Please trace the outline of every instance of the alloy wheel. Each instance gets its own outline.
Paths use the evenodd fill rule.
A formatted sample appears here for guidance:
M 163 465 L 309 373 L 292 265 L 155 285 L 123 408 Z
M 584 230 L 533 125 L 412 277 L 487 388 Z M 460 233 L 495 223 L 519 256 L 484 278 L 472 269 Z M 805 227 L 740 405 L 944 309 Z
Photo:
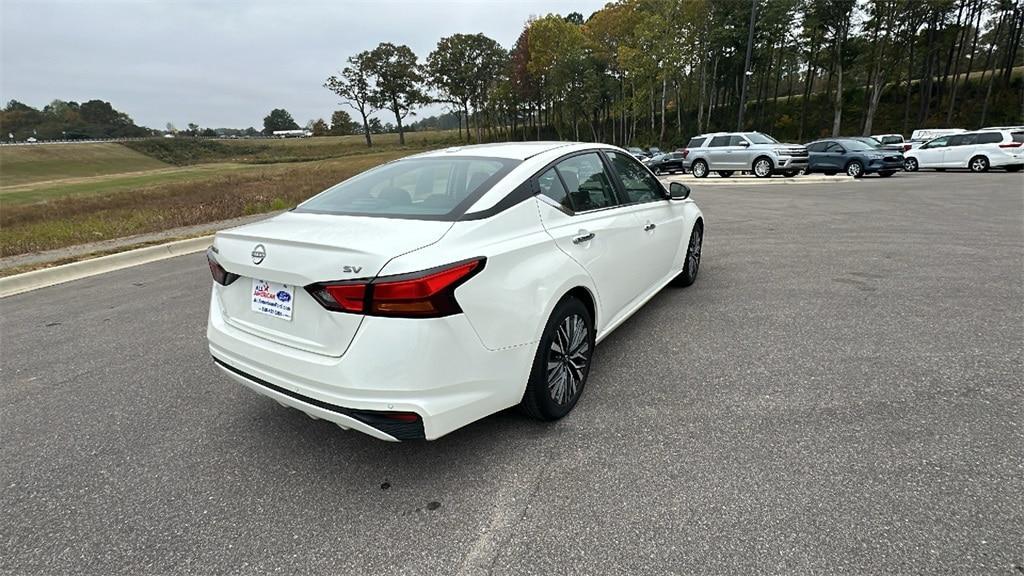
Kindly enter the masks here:
M 586 372 L 590 343 L 589 334 L 583 318 L 577 314 L 573 314 L 562 320 L 552 338 L 547 360 L 547 376 L 548 390 L 552 401 L 558 405 L 563 406 L 573 401 L 580 391 Z
M 696 162 L 693 166 L 692 171 L 695 177 L 701 178 L 705 176 L 707 171 L 706 165 L 702 162 Z
M 688 248 L 687 269 L 687 273 L 691 278 L 696 276 L 699 267 L 702 243 L 702 233 L 696 230 L 691 235 L 691 237 Z
M 847 174 L 855 178 L 861 175 L 863 168 L 858 162 L 851 162 L 847 169 Z
M 970 167 L 971 171 L 976 172 L 985 172 L 988 168 L 988 163 L 986 159 L 980 156 L 972 159 Z
M 761 159 L 755 164 L 754 168 L 755 174 L 759 177 L 764 177 L 768 176 L 771 169 L 771 162 L 766 159 Z

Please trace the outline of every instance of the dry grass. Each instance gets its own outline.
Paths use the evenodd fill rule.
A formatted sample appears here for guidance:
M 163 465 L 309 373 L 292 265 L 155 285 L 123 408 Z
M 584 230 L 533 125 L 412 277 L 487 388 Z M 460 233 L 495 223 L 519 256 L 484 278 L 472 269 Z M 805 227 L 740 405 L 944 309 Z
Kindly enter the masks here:
M 221 176 L 198 181 L 165 183 L 138 190 L 121 191 L 107 194 L 65 197 L 42 203 L 5 206 L 0 215 L 0 256 L 8 256 L 216 221 L 290 207 L 335 183 L 379 164 L 415 152 L 410 149 L 380 153 L 364 154 L 324 161 L 268 167 L 264 170 Z

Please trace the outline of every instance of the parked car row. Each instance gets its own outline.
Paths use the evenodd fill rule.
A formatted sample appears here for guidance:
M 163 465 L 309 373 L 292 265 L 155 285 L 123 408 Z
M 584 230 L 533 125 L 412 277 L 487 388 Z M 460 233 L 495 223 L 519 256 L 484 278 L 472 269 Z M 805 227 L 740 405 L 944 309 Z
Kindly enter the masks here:
M 857 178 L 870 174 L 888 177 L 900 171 L 916 171 L 923 168 L 942 170 L 950 168 L 968 169 L 975 172 L 984 172 L 992 168 L 1003 168 L 1014 173 L 1024 168 L 1024 127 L 992 127 L 970 132 L 958 129 L 917 130 L 909 143 L 900 134 L 882 134 L 874 136 L 823 138 L 804 144 L 781 143 L 770 136 L 759 132 L 722 132 L 699 135 L 691 139 L 686 147 L 671 153 L 655 155 L 640 159 L 655 173 L 689 173 L 698 178 L 703 178 L 714 172 L 725 179 L 738 172 L 749 172 L 762 179 L 777 174 L 792 177 L 800 173 L 845 174 Z M 922 143 L 915 143 L 913 139 L 932 134 L 940 134 Z

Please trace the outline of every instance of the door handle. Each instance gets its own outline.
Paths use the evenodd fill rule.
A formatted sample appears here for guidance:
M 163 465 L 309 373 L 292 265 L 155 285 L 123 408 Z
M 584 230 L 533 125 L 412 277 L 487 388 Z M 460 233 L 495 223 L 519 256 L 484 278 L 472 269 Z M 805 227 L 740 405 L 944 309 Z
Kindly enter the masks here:
M 656 224 L 649 222 L 644 226 L 644 231 L 650 231 L 655 229 L 656 228 Z
M 581 244 L 587 242 L 591 240 L 595 237 L 595 234 L 591 232 L 586 232 L 588 233 L 583 233 L 574 237 L 571 241 L 575 244 Z

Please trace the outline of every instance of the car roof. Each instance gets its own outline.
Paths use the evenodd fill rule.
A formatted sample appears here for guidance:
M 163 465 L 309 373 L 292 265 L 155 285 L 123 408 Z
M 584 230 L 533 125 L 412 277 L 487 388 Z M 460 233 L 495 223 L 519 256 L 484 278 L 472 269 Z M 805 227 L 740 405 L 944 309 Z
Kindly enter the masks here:
M 423 153 L 415 156 L 419 158 L 449 156 L 467 156 L 490 157 L 524 160 L 548 151 L 577 144 L 573 142 L 549 141 L 535 141 L 533 142 L 497 143 L 455 146 Z

